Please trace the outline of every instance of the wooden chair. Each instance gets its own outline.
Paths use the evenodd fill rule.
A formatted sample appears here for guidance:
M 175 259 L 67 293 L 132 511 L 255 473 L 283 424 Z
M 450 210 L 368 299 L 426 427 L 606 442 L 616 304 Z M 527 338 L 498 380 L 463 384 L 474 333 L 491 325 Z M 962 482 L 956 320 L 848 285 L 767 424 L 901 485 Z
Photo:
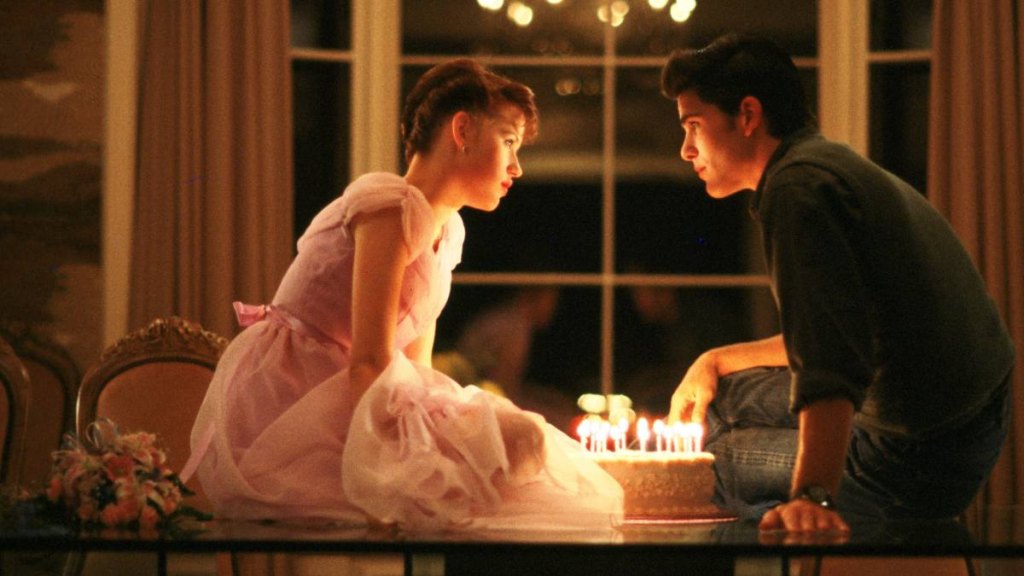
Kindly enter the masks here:
M 147 326 L 125 336 L 107 348 L 83 378 L 79 392 L 77 408 L 77 431 L 82 438 L 88 426 L 99 418 L 107 418 L 116 423 L 123 432 L 145 431 L 155 433 L 173 469 L 179 473 L 190 455 L 189 441 L 192 425 L 220 357 L 227 345 L 228 340 L 204 329 L 199 325 L 174 316 L 154 320 Z M 195 478 L 189 480 L 188 487 L 197 492 L 192 504 L 201 508 L 207 503 Z
M 26 436 L 26 418 L 30 394 L 28 372 L 11 347 L 4 338 L 0 338 L 0 411 L 0 464 L 0 484 L 7 486 L 17 486 L 20 480 L 19 474 Z
M 193 423 L 221 355 L 228 344 L 228 340 L 203 328 L 198 324 L 173 316 L 154 320 L 147 326 L 125 336 L 104 350 L 99 359 L 86 373 L 79 389 L 77 409 L 77 431 L 84 438 L 86 429 L 96 419 L 107 418 L 116 423 L 122 432 L 145 431 L 155 433 L 172 469 L 180 473 L 190 454 L 190 436 Z M 125 557 L 97 559 L 98 554 L 90 554 L 82 569 L 86 574 L 103 573 L 116 567 Z M 209 512 L 210 506 L 197 479 L 193 476 L 186 485 L 196 493 L 185 500 L 185 504 Z M 216 573 L 230 573 L 230 559 L 219 554 L 216 560 Z M 140 567 L 130 570 L 136 573 L 149 569 L 152 556 L 141 554 Z M 156 558 L 156 573 L 166 573 L 168 559 L 162 555 Z M 175 561 L 191 561 L 189 558 L 174 557 Z
M 33 489 L 43 485 L 47 481 L 51 467 L 51 452 L 59 448 L 64 434 L 75 430 L 75 405 L 81 373 L 68 351 L 24 322 L 0 321 L 0 337 L 6 339 L 28 372 L 31 398 L 27 419 L 27 441 L 21 464 L 20 481 L 23 486 Z

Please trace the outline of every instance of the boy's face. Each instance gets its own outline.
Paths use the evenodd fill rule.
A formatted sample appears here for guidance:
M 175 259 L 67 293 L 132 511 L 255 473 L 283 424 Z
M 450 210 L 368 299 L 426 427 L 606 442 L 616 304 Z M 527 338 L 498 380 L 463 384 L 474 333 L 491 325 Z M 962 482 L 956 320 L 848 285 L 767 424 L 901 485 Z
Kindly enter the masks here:
M 698 176 L 705 181 L 708 195 L 717 199 L 725 198 L 741 191 L 755 188 L 761 173 L 752 176 L 751 166 L 754 150 L 754 139 L 744 133 L 740 114 L 730 116 L 714 105 L 703 101 L 691 90 L 678 95 L 677 104 L 681 127 L 684 133 L 684 138 L 680 153 L 683 160 L 692 164 Z

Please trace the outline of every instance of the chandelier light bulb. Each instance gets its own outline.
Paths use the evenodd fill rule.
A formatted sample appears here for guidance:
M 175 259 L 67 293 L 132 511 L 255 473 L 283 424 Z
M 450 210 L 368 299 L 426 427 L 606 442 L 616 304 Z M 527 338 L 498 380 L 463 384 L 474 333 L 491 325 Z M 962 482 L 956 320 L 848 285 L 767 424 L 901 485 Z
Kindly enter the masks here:
M 687 21 L 696 7 L 696 0 L 677 0 L 670 8 L 670 17 L 676 22 L 681 23 Z
M 626 15 L 629 11 L 629 4 L 624 0 L 617 0 L 609 4 L 603 4 L 598 8 L 597 13 L 598 19 L 603 23 L 610 23 L 612 27 L 618 27 L 623 23 Z
M 477 0 L 478 5 L 483 8 L 488 10 L 495 11 L 500 10 L 504 4 L 504 0 Z
M 517 25 L 521 27 L 529 26 L 533 18 L 533 9 L 523 3 L 515 0 L 514 2 L 510 3 L 507 12 L 507 17 Z
M 669 0 L 648 0 L 649 5 L 655 10 L 660 10 L 667 6 Z

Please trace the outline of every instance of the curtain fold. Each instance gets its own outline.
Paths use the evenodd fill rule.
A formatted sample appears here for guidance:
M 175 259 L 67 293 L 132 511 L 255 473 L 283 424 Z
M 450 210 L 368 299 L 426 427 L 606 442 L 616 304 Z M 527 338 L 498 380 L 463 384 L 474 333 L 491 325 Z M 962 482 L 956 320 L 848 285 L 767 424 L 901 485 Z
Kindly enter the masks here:
M 236 333 L 231 301 L 269 302 L 292 256 L 292 214 L 293 196 L 288 3 L 284 0 L 185 0 L 148 3 L 143 27 L 139 114 L 139 145 L 129 321 L 131 326 L 142 326 L 155 317 L 176 314 L 201 323 L 205 327 L 228 337 Z
M 1024 68 L 1020 54 L 1024 53 L 1024 18 L 1018 0 L 935 0 L 934 9 L 930 111 L 928 194 L 935 206 L 947 217 L 977 263 L 1016 343 L 1017 359 L 1012 381 L 1013 418 L 1010 437 L 991 477 L 970 508 L 966 519 L 978 529 L 994 535 L 1007 535 L 1024 528 L 1012 525 L 1012 516 L 991 514 L 988 507 L 1021 504 L 1024 487 L 1024 361 L 1021 344 L 1024 340 L 1024 146 L 1024 116 L 1021 112 Z

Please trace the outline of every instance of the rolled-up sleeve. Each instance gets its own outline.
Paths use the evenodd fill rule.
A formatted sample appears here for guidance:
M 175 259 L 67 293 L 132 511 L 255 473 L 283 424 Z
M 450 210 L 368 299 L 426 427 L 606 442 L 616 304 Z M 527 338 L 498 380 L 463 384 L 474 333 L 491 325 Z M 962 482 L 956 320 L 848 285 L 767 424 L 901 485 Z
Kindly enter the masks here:
M 867 264 L 857 259 L 861 230 L 858 210 L 850 196 L 827 172 L 805 166 L 794 168 L 764 196 L 761 212 L 767 262 L 780 312 L 780 322 L 792 372 L 791 409 L 795 412 L 814 401 L 845 396 L 859 409 L 872 379 L 871 362 L 873 341 L 870 318 L 872 307 L 868 300 L 862 267 Z

